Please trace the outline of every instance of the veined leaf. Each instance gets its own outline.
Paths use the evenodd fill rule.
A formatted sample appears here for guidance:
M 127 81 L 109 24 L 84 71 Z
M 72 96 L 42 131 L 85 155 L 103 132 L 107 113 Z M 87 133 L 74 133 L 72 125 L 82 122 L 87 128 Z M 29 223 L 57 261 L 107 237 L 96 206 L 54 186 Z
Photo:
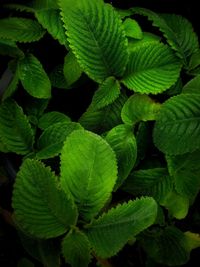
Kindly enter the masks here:
M 127 18 L 123 23 L 124 29 L 125 27 L 126 36 L 129 37 L 137 39 L 142 39 L 143 35 L 142 31 L 138 23 L 138 22 L 133 19 Z
M 53 112 L 50 112 L 43 114 L 39 120 L 38 125 L 39 128 L 43 130 L 44 130 L 49 127 L 56 123 L 61 122 L 65 123 L 66 122 L 70 122 L 71 120 L 68 116 L 63 113 L 55 111 L 51 111 Z
M 5 18 L 0 20 L 0 38 L 7 39 L 18 42 L 30 42 L 37 41 L 42 38 L 45 32 L 41 26 L 38 22 L 30 19 L 25 18 L 21 18 L 11 17 L 9 18 Z
M 63 25 L 63 23 L 60 16 L 60 12 L 59 9 L 56 9 L 51 8 L 47 9 L 42 9 L 35 12 L 35 15 L 39 23 L 51 34 L 54 39 L 58 40 L 61 45 L 66 45 L 67 41 L 67 36 L 66 38 L 65 31 Z
M 120 83 L 113 77 L 108 77 L 99 87 L 97 91 L 95 93 L 93 97 L 92 102 L 90 108 L 94 109 L 92 110 L 97 110 L 105 107 L 112 103 L 119 97 L 120 93 Z
M 88 267 L 88 265 L 90 261 L 90 244 L 86 235 L 82 232 L 78 230 L 71 230 L 65 237 L 63 240 L 62 245 L 62 253 L 64 257 L 66 262 L 70 264 L 73 267 Z
M 141 39 L 139 40 L 131 38 L 129 38 L 128 43 L 128 48 L 130 52 L 134 51 L 136 49 L 134 48 L 140 47 L 146 44 L 156 43 L 160 43 L 161 39 L 160 37 L 154 34 L 147 32 L 143 32 L 143 35 Z
M 183 154 L 188 152 L 192 152 L 200 148 L 200 96 L 195 94 L 180 94 L 182 95 L 175 96 L 166 101 L 162 106 L 158 115 L 154 129 L 153 135 L 155 144 L 161 151 L 167 154 L 176 155 Z
M 77 216 L 77 210 L 72 200 L 68 197 L 66 193 L 60 189 L 56 176 L 51 172 L 50 168 L 46 167 L 39 161 L 27 159 L 23 163 L 17 176 L 17 177 L 13 193 L 13 198 L 12 202 L 17 222 L 24 231 L 30 233 L 34 236 L 40 238 L 50 238 L 59 236 L 67 232 L 70 226 L 76 224 Z
M 52 8 L 53 9 L 58 9 L 59 7 L 58 3 L 56 2 L 58 1 L 52 0 L 34 0 L 32 6 L 33 6 L 35 10 L 39 10 Z
M 150 93 L 155 94 L 163 92 L 175 83 L 179 76 L 181 65 L 178 59 L 174 54 L 172 50 L 167 46 L 160 43 L 147 43 L 142 46 L 136 48 L 131 52 L 129 60 L 126 71 L 122 80 L 125 86 L 126 86 L 130 89 L 140 93 Z
M 66 192 L 70 192 L 78 206 L 80 215 L 86 220 L 89 220 L 97 214 L 104 205 L 110 196 L 117 178 L 117 166 L 115 154 L 106 141 L 94 133 L 83 130 L 78 130 L 71 133 L 67 138 L 61 154 L 61 183 L 62 187 Z
M 91 79 L 101 83 L 106 78 L 110 76 L 122 76 L 124 72 L 128 59 L 127 39 L 126 39 L 124 30 L 122 26 L 122 22 L 117 13 L 111 5 L 106 4 L 101 0 L 94 1 L 86 0 L 81 1 L 77 0 L 74 0 L 72 5 L 70 0 L 59 0 L 63 21 L 67 31 L 68 40 L 71 48 L 77 59 L 81 67 Z
M 121 18 L 124 19 L 122 18 L 128 17 L 132 15 L 132 13 L 131 9 L 123 9 L 115 8 L 115 9 L 118 13 Z
M 124 123 L 131 125 L 133 125 L 140 121 L 144 121 L 155 120 L 156 116 L 160 109 L 160 104 L 155 102 L 150 97 L 146 95 L 134 94 L 127 100 L 122 109 L 121 116 Z
M 134 165 L 136 161 L 137 155 L 137 148 L 135 136 L 134 136 L 132 127 L 125 125 L 122 124 L 117 126 L 110 130 L 106 136 L 106 140 L 110 145 L 113 149 L 116 154 L 118 163 L 118 177 L 117 181 L 115 185 L 115 190 L 121 185 L 128 176 Z
M 97 255 L 103 258 L 107 258 L 112 256 L 116 254 L 126 243 L 130 238 L 138 234 L 153 224 L 156 218 L 157 214 L 157 205 L 154 199 L 149 197 L 145 197 L 140 199 L 119 205 L 115 208 L 113 208 L 96 220 L 93 220 L 91 224 L 87 226 L 86 231 L 89 240 Z
M 32 151 L 33 142 L 33 138 L 34 139 L 32 130 L 27 118 L 24 114 L 22 109 L 15 101 L 11 100 L 7 100 L 2 103 L 0 107 L 0 138 L 9 150 L 18 154 L 24 155 Z
M 69 134 L 75 130 L 83 129 L 81 125 L 79 123 L 71 122 L 58 122 L 47 128 L 44 131 L 38 140 L 38 147 L 39 151 L 37 152 L 36 157 L 39 159 L 46 159 L 51 158 L 56 156 L 61 152 L 64 142 Z
M 196 94 L 200 95 L 200 74 L 198 75 L 192 79 L 185 85 L 184 86 L 182 90 L 182 93 L 187 94 Z
M 49 79 L 42 65 L 39 61 L 34 55 L 30 54 L 29 53 L 26 57 L 19 61 L 18 66 L 18 71 L 19 77 L 25 90 L 32 96 L 38 98 L 50 98 L 51 94 L 51 84 Z

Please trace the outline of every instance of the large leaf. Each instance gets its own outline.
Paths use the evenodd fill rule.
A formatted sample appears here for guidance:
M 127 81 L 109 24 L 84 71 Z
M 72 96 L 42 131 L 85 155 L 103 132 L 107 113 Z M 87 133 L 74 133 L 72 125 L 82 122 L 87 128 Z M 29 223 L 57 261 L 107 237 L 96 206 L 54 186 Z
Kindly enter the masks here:
M 60 0 L 61 13 L 67 32 L 68 39 L 70 46 L 78 61 L 81 67 L 87 74 L 91 78 L 98 82 L 101 82 L 109 76 L 122 76 L 126 66 L 128 58 L 127 40 L 122 25 L 122 23 L 117 13 L 111 5 L 104 4 L 102 0 L 93 1 L 87 0 L 80 1 L 78 0 L 74 0 L 72 5 L 70 0 Z
M 137 47 L 131 52 L 129 60 L 126 71 L 123 78 L 122 82 L 130 89 L 140 93 L 149 93 L 156 94 L 162 92 L 167 89 L 175 83 L 179 76 L 181 65 L 178 59 L 174 54 L 172 50 L 167 46 L 157 42 L 151 43 L 146 42 L 144 45 Z
M 157 212 L 157 205 L 154 199 L 149 197 L 146 197 L 125 203 L 109 210 L 108 213 L 104 213 L 101 217 L 96 220 L 93 220 L 91 224 L 86 228 L 86 232 L 88 236 L 89 240 L 97 255 L 104 258 L 110 257 L 114 255 L 125 245 L 128 240 L 153 224 L 156 218 Z
M 136 161 L 137 155 L 137 148 L 135 136 L 134 136 L 132 127 L 125 125 L 122 124 L 115 127 L 110 131 L 108 133 L 106 137 L 106 141 L 110 144 L 116 154 L 118 163 L 118 178 L 115 186 L 115 190 L 119 187 L 128 176 L 134 165 Z
M 76 223 L 77 217 L 77 210 L 72 200 L 67 196 L 65 192 L 59 189 L 59 185 L 56 176 L 51 172 L 50 168 L 46 167 L 41 163 L 39 161 L 27 159 L 22 165 L 18 174 L 17 177 L 13 193 L 13 198 L 12 202 L 17 222 L 21 228 L 36 237 L 41 238 L 50 238 L 59 236 L 67 232 L 70 226 Z
M 56 123 L 61 122 L 70 122 L 71 120 L 68 116 L 63 113 L 55 111 L 51 111 L 46 113 L 41 116 L 38 123 L 38 127 L 43 130 L 44 130 L 49 127 Z
M 71 134 L 66 140 L 61 155 L 61 181 L 62 187 L 66 192 L 70 192 L 78 206 L 80 214 L 85 220 L 89 220 L 97 214 L 104 205 L 110 196 L 117 178 L 117 166 L 115 154 L 106 141 L 105 141 L 99 136 L 93 133 L 83 130 L 78 130 L 71 133 Z
M 169 154 L 176 155 L 183 154 L 188 152 L 192 152 L 200 148 L 200 96 L 195 94 L 183 94 L 171 98 L 164 103 L 158 115 L 155 126 L 153 135 L 155 144 L 162 152 Z
M 30 125 L 27 118 L 24 114 L 22 109 L 17 103 L 12 100 L 7 100 L 2 103 L 0 107 L 0 138 L 9 150 L 18 154 L 22 154 L 23 155 L 33 150 L 33 133 Z
M 50 98 L 51 94 L 51 84 L 49 79 L 42 65 L 38 59 L 33 55 L 29 53 L 26 57 L 19 61 L 18 65 L 18 69 L 19 77 L 25 90 L 32 96 L 38 98 Z
M 45 32 L 41 26 L 38 22 L 30 19 L 24 18 L 19 18 L 11 17 L 9 18 L 5 18 L 0 20 L 0 38 L 7 39 L 9 39 L 13 41 L 22 42 L 30 42 L 37 41 L 42 38 Z
M 155 120 L 157 114 L 160 108 L 160 104 L 155 102 L 155 101 L 148 96 L 146 95 L 134 94 L 127 100 L 122 109 L 121 115 L 123 122 L 127 124 L 132 125 L 140 121 L 144 121 Z
M 71 230 L 65 237 L 63 240 L 62 245 L 62 253 L 64 257 L 66 262 L 71 264 L 70 265 L 73 267 L 88 267 L 88 265 L 90 261 L 90 245 L 87 237 L 83 232 L 76 230 Z

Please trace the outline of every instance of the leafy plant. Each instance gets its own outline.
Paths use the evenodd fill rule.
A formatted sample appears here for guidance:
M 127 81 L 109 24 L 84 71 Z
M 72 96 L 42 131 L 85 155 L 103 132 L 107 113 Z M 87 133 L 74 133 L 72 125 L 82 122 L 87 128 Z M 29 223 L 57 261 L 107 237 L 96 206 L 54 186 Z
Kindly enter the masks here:
M 200 247 L 200 237 L 189 224 L 186 228 L 181 226 L 181 222 L 186 222 L 197 202 L 200 186 L 200 111 L 199 80 L 200 54 L 198 38 L 190 22 L 181 16 L 172 14 L 158 14 L 145 8 L 135 7 L 125 10 L 120 10 L 102 0 L 77 0 L 39 1 L 35 0 L 28 4 L 7 4 L 4 8 L 15 11 L 11 15 L 0 20 L 0 53 L 6 62 L 6 69 L 2 77 L 0 115 L 0 149 L 3 157 L 16 157 L 19 162 L 12 195 L 12 222 L 18 232 L 21 242 L 25 249 L 32 257 L 30 261 L 22 257 L 17 266 L 34 266 L 34 258 L 47 267 L 68 266 L 76 267 L 99 266 L 115 266 L 115 260 L 128 245 L 134 251 L 135 246 L 142 252 L 146 261 L 144 266 L 181 266 L 189 261 L 191 251 Z M 59 49 L 65 51 L 58 63 L 49 68 L 51 55 L 46 63 L 36 48 L 42 48 L 44 38 L 48 38 L 56 43 L 55 53 L 59 53 Z M 66 104 L 64 111 L 60 109 L 60 103 L 52 104 L 55 94 L 64 94 L 64 101 L 71 97 L 74 90 L 76 94 L 73 111 L 81 110 L 77 119 Z M 88 96 L 89 104 L 82 109 L 77 94 L 92 86 L 94 90 Z M 154 23 L 147 33 L 143 28 L 146 18 Z M 196 217 L 200 216 L 200 211 L 196 210 Z

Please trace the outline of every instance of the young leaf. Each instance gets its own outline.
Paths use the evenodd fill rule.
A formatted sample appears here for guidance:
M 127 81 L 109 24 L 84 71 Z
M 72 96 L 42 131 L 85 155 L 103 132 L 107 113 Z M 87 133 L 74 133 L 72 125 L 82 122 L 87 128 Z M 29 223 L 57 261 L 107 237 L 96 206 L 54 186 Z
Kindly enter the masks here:
M 68 116 L 63 113 L 55 111 L 51 111 L 53 112 L 49 112 L 42 115 L 40 119 L 39 118 L 38 127 L 43 130 L 44 130 L 56 123 L 61 122 L 65 123 L 66 122 L 70 122 L 71 120 Z
M 32 96 L 38 98 L 50 98 L 51 94 L 51 84 L 49 79 L 42 65 L 38 59 L 33 55 L 32 54 L 28 54 L 27 56 L 18 62 L 18 71 L 19 77 L 25 90 Z
M 120 93 L 120 85 L 118 81 L 113 77 L 108 77 L 99 87 L 97 91 L 95 93 L 93 97 L 92 102 L 90 108 L 94 109 L 92 110 L 97 110 L 105 107 L 112 103 L 119 97 Z
M 0 138 L 9 150 L 18 154 L 24 155 L 32 151 L 33 145 L 33 132 L 27 118 L 24 114 L 22 108 L 13 100 L 6 100 L 1 104 L 0 109 Z
M 73 1 L 73 6 L 70 0 L 59 0 L 63 21 L 67 31 L 68 40 L 71 48 L 77 59 L 81 67 L 91 79 L 101 83 L 106 78 L 110 76 L 122 76 L 124 72 L 128 57 L 127 41 L 124 30 L 122 26 L 122 22 L 117 13 L 111 5 L 104 4 L 102 0 L 93 1 L 87 0 L 80 1 L 78 0 Z
M 123 23 L 124 29 L 125 27 L 126 36 L 129 37 L 136 39 L 142 39 L 143 35 L 142 31 L 138 23 L 133 19 L 127 18 Z
M 153 224 L 156 218 L 157 214 L 157 205 L 154 199 L 149 197 L 145 197 L 137 200 L 128 202 L 111 209 L 96 220 L 93 220 L 91 224 L 87 226 L 86 231 L 89 240 L 96 254 L 103 258 L 111 257 L 117 253 L 126 243 L 130 238 L 136 235 Z
M 61 153 L 61 184 L 63 189 L 67 192 L 69 191 L 77 203 L 80 215 L 86 220 L 89 220 L 97 214 L 104 205 L 110 196 L 117 178 L 117 166 L 115 154 L 106 141 L 94 133 L 83 130 L 78 130 L 71 133 L 67 138 Z
M 64 257 L 66 262 L 70 264 L 73 267 L 88 267 L 90 260 L 90 245 L 87 236 L 82 232 L 78 230 L 71 230 L 65 237 L 63 240 L 62 245 L 62 253 Z
M 154 138 L 154 142 L 158 149 L 167 154 L 176 155 L 183 154 L 188 152 L 192 152 L 200 148 L 200 96 L 195 94 L 180 94 L 182 95 L 175 96 L 166 101 L 162 106 L 158 115 L 154 129 L 153 138 Z
M 132 127 L 125 125 L 122 124 L 115 127 L 109 131 L 106 137 L 106 140 L 110 145 L 113 149 L 116 154 L 118 163 L 118 177 L 117 181 L 115 185 L 115 190 L 121 185 L 128 176 L 134 165 L 136 161 L 137 155 L 137 148 L 135 136 L 134 136 Z
M 184 86 L 182 90 L 182 93 L 187 94 L 200 94 L 200 74 L 198 75 L 192 79 L 185 85 Z
M 51 172 L 50 168 L 46 167 L 39 161 L 27 159 L 22 165 L 18 173 L 13 193 L 13 198 L 12 202 L 17 222 L 24 231 L 29 233 L 38 238 L 50 238 L 59 236 L 67 232 L 70 226 L 76 224 L 77 216 L 77 210 L 71 198 L 69 198 L 65 192 L 60 189 L 57 181 L 57 177 Z
M 134 94 L 127 100 L 122 109 L 121 115 L 122 119 L 125 124 L 133 125 L 140 121 L 144 121 L 155 120 L 156 116 L 159 111 L 161 105 L 152 100 L 149 96 L 146 95 Z
M 0 20 L 0 38 L 5 39 L 9 39 L 16 42 L 30 42 L 37 41 L 42 38 L 45 32 L 41 26 L 38 22 L 31 19 L 23 18 L 11 17 L 9 18 L 5 18 Z
M 129 60 L 126 71 L 122 80 L 125 86 L 130 89 L 140 93 L 147 93 L 157 94 L 162 92 L 167 89 L 175 83 L 179 76 L 181 65 L 178 59 L 174 54 L 172 50 L 167 46 L 160 43 L 153 42 L 155 43 L 147 43 L 142 46 L 138 47 L 131 52 Z

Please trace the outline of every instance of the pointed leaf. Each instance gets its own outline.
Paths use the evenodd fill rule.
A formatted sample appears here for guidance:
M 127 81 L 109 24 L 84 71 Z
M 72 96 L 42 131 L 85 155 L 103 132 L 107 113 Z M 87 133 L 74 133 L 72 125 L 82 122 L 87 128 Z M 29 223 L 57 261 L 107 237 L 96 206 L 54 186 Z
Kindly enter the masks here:
M 96 220 L 93 220 L 91 224 L 87 226 L 86 232 L 88 236 L 89 240 L 97 255 L 103 258 L 111 257 L 117 253 L 126 243 L 130 238 L 136 235 L 153 224 L 156 218 L 157 212 L 157 205 L 154 199 L 146 197 L 125 203 L 109 210 L 108 213 L 104 213 L 101 217 Z
M 72 230 L 67 234 L 62 243 L 62 253 L 64 257 L 66 262 L 70 264 L 73 267 L 88 267 L 90 260 L 90 245 L 87 237 L 84 233 L 79 231 L 80 230 Z
M 122 76 L 128 59 L 127 40 L 122 25 L 122 23 L 117 13 L 111 5 L 104 4 L 102 0 L 95 1 L 85 0 L 81 1 L 75 0 L 72 5 L 70 0 L 60 0 L 61 13 L 63 18 L 63 21 L 67 31 L 68 40 L 71 48 L 77 59 L 81 67 L 90 78 L 98 82 L 101 82 L 109 76 Z
M 97 214 L 104 205 L 110 196 L 117 178 L 117 166 L 115 154 L 106 141 L 96 134 L 82 130 L 78 130 L 73 132 L 72 132 L 65 142 L 61 155 L 61 181 L 62 187 L 66 192 L 70 192 L 78 206 L 80 215 L 86 220 L 89 220 Z
M 11 75 L 13 76 L 5 91 L 4 92 L 2 99 L 3 101 L 12 96 L 15 91 L 16 91 L 18 86 L 19 80 L 18 72 L 16 70 L 15 73 L 10 72 L 12 73 Z
M 30 42 L 37 41 L 42 38 L 45 32 L 41 26 L 38 22 L 31 19 L 23 18 L 12 17 L 8 18 L 5 18 L 0 20 L 0 38 L 5 39 L 9 39 L 13 41 L 20 42 Z
M 138 23 L 133 19 L 127 18 L 123 23 L 124 29 L 125 27 L 126 36 L 129 37 L 137 39 L 142 39 L 143 35 L 142 31 Z
M 130 89 L 136 92 L 145 93 L 150 93 L 155 94 L 160 93 L 167 89 L 175 83 L 179 76 L 181 66 L 179 61 L 173 53 L 171 49 L 167 46 L 160 43 L 148 43 L 133 50 L 130 56 L 126 71 L 123 78 L 122 83 Z
M 0 138 L 9 150 L 18 154 L 24 155 L 32 151 L 33 141 L 33 133 L 30 125 L 27 118 L 24 114 L 22 109 L 15 101 L 11 100 L 7 100 L 2 103 L 0 107 Z
M 200 96 L 195 94 L 180 94 L 182 95 L 175 96 L 166 101 L 162 106 L 158 115 L 155 126 L 153 135 L 155 144 L 162 152 L 169 154 L 176 155 L 183 154 L 188 152 L 192 152 L 200 148 Z
M 20 227 L 34 236 L 40 238 L 49 238 L 56 237 L 65 233 L 71 225 L 75 224 L 77 219 L 77 210 L 71 199 L 64 192 L 59 189 L 59 185 L 56 176 L 51 172 L 50 168 L 46 167 L 41 163 L 39 161 L 27 159 L 22 165 L 18 174 L 17 177 L 13 193 L 13 206 L 15 214 L 15 217 Z
M 200 235 L 197 233 L 195 233 L 188 231 L 183 234 L 185 235 L 186 249 L 190 252 L 194 249 L 200 247 Z
M 186 84 L 184 86 L 182 90 L 182 93 L 187 94 L 198 94 L 199 96 L 200 92 L 200 74 L 198 75 L 192 79 Z
M 51 94 L 51 84 L 49 79 L 42 65 L 39 61 L 34 55 L 30 54 L 28 54 L 25 58 L 19 61 L 18 65 L 18 69 L 19 77 L 25 90 L 32 96 L 38 98 L 50 98 Z
M 38 126 L 40 129 L 44 130 L 49 127 L 56 123 L 61 122 L 70 122 L 71 120 L 68 116 L 63 113 L 55 111 L 51 111 L 53 112 L 50 112 L 43 114 L 41 118 L 39 119 Z
M 127 100 L 122 109 L 121 116 L 124 123 L 131 125 L 135 124 L 140 121 L 144 121 L 155 120 L 157 114 L 159 110 L 161 105 L 157 103 L 147 95 L 134 94 Z
M 108 133 L 106 137 L 106 140 L 110 145 L 116 154 L 118 163 L 118 177 L 117 181 L 115 185 L 115 190 L 121 185 L 128 176 L 134 165 L 136 161 L 137 153 L 137 148 L 136 141 L 135 137 L 133 133 L 133 129 L 127 125 L 122 124 L 115 127 L 110 131 Z

